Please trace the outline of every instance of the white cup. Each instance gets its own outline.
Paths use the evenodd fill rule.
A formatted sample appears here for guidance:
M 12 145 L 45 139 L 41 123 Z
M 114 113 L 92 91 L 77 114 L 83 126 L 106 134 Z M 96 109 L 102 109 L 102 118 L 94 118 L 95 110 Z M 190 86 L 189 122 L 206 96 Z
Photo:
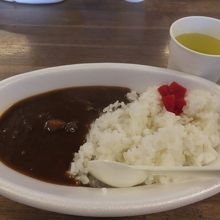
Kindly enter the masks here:
M 212 81 L 217 82 L 220 77 L 220 55 L 212 55 L 200 53 L 192 50 L 184 46 L 175 39 L 179 35 L 187 33 L 200 33 L 204 34 L 220 39 L 220 20 L 213 18 L 201 16 L 191 16 L 189 17 L 185 17 L 178 20 L 173 23 L 170 28 L 170 35 L 171 39 L 169 47 L 169 53 L 168 68 L 178 70 L 184 72 L 193 74 L 202 77 L 206 78 Z

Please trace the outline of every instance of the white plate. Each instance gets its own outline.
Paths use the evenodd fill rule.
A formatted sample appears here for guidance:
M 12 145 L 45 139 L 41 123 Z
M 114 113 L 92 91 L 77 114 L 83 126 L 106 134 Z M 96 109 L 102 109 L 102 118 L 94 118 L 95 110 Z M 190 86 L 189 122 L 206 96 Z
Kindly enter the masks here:
M 64 0 L 5 0 L 3 1 L 14 2 L 20 3 L 31 4 L 48 4 L 61 2 Z
M 0 163 L 0 193 L 4 196 L 16 201 L 35 207 L 61 213 L 86 216 L 126 216 L 146 214 L 168 210 L 183 206 L 203 199 L 212 196 L 220 191 L 220 179 L 216 177 L 210 178 L 196 178 L 183 183 L 157 186 L 146 186 L 118 189 L 99 189 L 83 187 L 71 187 L 45 183 L 23 175 L 9 168 Z M 172 81 L 176 81 L 184 85 L 188 88 L 200 88 L 207 89 L 220 94 L 220 88 L 215 84 L 204 79 L 183 74 L 170 70 L 147 66 L 128 64 L 98 63 L 96 64 L 83 64 L 64 66 L 45 69 L 31 72 L 15 76 L 7 79 L 0 82 L 0 108 L 1 113 L 16 101 L 32 95 L 59 88 L 90 85 L 107 85 L 126 86 L 141 91 L 150 85 L 168 83 Z

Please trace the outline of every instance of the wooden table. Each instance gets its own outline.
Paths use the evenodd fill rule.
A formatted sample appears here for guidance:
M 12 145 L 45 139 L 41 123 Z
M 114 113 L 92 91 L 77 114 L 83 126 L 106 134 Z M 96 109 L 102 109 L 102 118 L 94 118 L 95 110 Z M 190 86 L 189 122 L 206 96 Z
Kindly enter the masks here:
M 220 18 L 220 0 L 186 0 L 182 1 L 176 0 L 146 0 L 140 3 L 133 4 L 122 0 L 66 0 L 62 3 L 53 5 L 35 6 L 4 2 L 0 1 L 0 77 L 1 79 L 27 71 L 52 66 L 77 63 L 96 62 L 115 62 L 134 63 L 152 65 L 166 67 L 167 63 L 168 52 L 167 47 L 169 39 L 169 27 L 172 22 L 180 17 L 192 15 L 205 15 Z M 174 210 L 150 215 L 125 218 L 119 219 L 141 220 L 145 219 L 162 220 L 175 220 L 220 219 L 220 193 L 210 198 L 198 203 Z M 87 219 L 89 218 L 69 216 L 43 211 L 13 202 L 3 197 L 0 197 L 0 220 L 36 220 L 40 219 L 45 220 L 75 220 Z

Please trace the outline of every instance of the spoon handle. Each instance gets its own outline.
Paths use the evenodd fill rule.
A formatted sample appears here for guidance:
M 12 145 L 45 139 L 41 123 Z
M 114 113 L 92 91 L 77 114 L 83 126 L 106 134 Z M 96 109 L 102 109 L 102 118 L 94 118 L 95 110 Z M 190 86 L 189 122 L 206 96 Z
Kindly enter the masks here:
M 154 171 L 150 170 L 146 170 L 146 172 L 150 174 L 155 176 L 158 175 L 170 175 L 175 176 L 173 175 L 177 176 L 178 174 L 178 176 L 182 175 L 191 176 L 220 176 L 220 172 L 215 170 L 203 170 L 205 171 L 199 170 L 182 170 L 176 171 L 172 170 L 168 171 L 167 169 L 167 171 L 163 170 Z
M 145 166 L 130 166 L 130 168 L 133 168 L 139 170 L 144 170 L 148 173 L 152 175 L 187 175 L 191 174 L 192 175 L 216 175 L 220 175 L 220 167 L 197 167 L 193 166 L 179 167 L 163 167 Z

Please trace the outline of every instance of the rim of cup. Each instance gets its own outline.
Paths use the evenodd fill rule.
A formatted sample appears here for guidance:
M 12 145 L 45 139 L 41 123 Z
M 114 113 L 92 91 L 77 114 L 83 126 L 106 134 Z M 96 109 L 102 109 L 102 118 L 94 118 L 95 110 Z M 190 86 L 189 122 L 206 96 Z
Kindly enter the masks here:
M 173 33 L 174 26 L 178 24 L 180 22 L 187 19 L 194 19 L 192 18 L 199 19 L 197 18 L 201 19 L 212 20 L 216 22 L 219 22 L 219 27 L 220 25 L 220 20 L 216 18 L 205 16 L 186 16 L 188 17 L 183 17 L 179 19 L 178 19 L 171 24 L 169 32 L 171 39 L 174 40 L 175 43 L 189 52 L 202 56 L 211 57 L 220 57 L 220 53 L 219 55 L 209 54 L 202 53 L 191 49 L 187 47 L 182 44 L 177 40 L 176 39 L 176 38 Z M 211 36 L 208 34 L 207 34 L 207 35 Z

